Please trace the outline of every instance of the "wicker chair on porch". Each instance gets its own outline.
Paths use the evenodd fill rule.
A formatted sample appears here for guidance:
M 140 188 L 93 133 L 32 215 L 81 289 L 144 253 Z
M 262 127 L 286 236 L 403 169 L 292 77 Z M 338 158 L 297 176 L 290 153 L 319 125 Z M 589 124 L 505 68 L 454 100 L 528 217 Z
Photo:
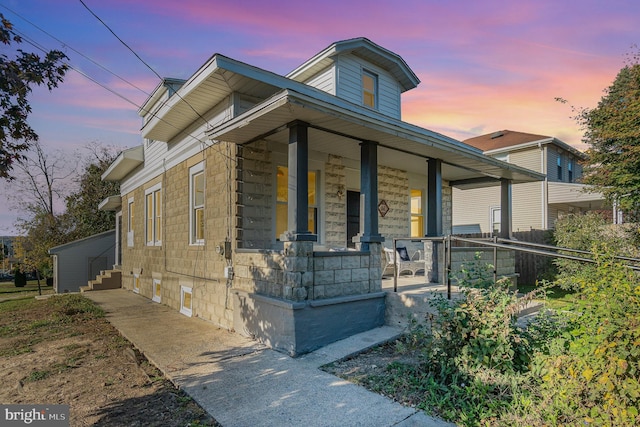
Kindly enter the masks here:
M 406 248 L 403 247 L 397 248 L 397 252 L 395 258 L 395 262 L 397 266 L 397 275 L 399 276 L 404 272 L 410 272 L 413 277 L 419 271 L 425 271 L 425 261 L 420 251 L 415 252 L 411 258 L 409 256 Z M 394 254 L 392 249 L 387 248 L 383 248 L 385 258 L 384 259 L 386 263 L 383 270 L 382 275 L 393 274 L 394 268 Z

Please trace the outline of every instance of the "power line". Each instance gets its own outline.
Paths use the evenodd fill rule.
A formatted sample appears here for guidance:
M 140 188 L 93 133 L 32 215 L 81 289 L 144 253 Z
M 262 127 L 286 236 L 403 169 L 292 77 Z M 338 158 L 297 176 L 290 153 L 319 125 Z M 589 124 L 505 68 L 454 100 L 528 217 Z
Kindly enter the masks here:
M 130 51 L 148 68 L 162 81 L 164 80 L 158 72 L 157 72 L 145 61 L 125 42 L 95 13 L 89 8 L 83 0 L 79 0 L 82 5 L 113 35 L 118 40 Z M 206 119 L 186 100 L 176 90 L 175 95 L 179 97 L 209 128 L 211 126 L 207 119 Z
M 154 113 L 148 110 L 143 110 L 143 107 L 139 105 L 125 96 L 119 93 L 115 90 L 98 81 L 86 73 L 78 69 L 67 61 L 64 62 L 68 67 L 99 86 L 140 110 L 142 110 L 147 113 L 177 130 L 181 131 L 182 129 Z M 17 34 L 26 42 L 42 52 L 47 53 L 47 49 L 35 41 L 25 34 L 14 27 L 10 32 Z M 200 139 L 192 134 L 186 134 L 190 137 L 207 147 L 215 148 L 218 153 L 232 161 L 237 161 L 236 159 L 221 151 L 220 147 L 214 144 L 210 144 L 205 140 Z
M 84 54 L 71 46 L 67 43 L 63 41 L 51 34 L 28 19 L 11 9 L 4 5 L 0 4 L 0 6 L 12 13 L 24 21 L 28 23 L 48 36 L 60 43 L 63 47 L 68 48 L 79 55 L 86 59 L 98 67 L 112 75 L 120 80 L 125 83 L 138 90 L 149 97 L 150 95 L 148 92 L 108 69 L 104 66 Z

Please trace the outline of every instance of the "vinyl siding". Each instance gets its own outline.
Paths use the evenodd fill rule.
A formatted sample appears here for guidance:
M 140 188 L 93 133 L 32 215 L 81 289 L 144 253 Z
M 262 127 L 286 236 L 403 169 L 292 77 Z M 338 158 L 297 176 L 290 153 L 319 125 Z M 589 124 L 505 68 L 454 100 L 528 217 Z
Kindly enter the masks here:
M 546 228 L 542 223 L 542 182 L 515 184 L 512 189 L 512 231 L 528 231 L 531 229 L 542 229 Z
M 308 80 L 304 82 L 308 85 L 319 89 L 329 93 L 336 96 L 336 88 L 335 67 L 330 67 L 317 74 Z
M 564 181 L 567 175 L 566 164 L 566 155 L 563 155 L 563 179 L 561 180 L 559 179 L 557 171 L 557 160 L 559 155 L 558 151 L 555 147 L 551 147 L 547 146 L 547 170 L 548 168 L 547 177 L 548 181 Z
M 206 125 L 199 119 L 168 143 L 157 141 L 149 141 L 145 144 L 144 155 L 144 166 L 124 179 L 121 183 L 121 194 L 130 192 L 158 176 L 165 170 L 170 168 L 201 152 L 206 145 L 212 144 L 205 135 Z M 240 102 L 236 96 L 227 98 L 203 116 L 212 127 L 231 119 L 234 115 L 233 111 L 249 108 L 250 103 L 247 99 Z
M 400 88 L 398 83 L 388 72 L 354 56 L 347 55 L 337 58 L 336 62 L 337 72 L 336 96 L 342 98 L 359 105 L 363 105 L 362 94 L 362 71 L 366 70 L 375 74 L 378 76 L 378 111 L 384 114 L 394 118 L 400 119 L 401 115 L 400 100 Z
M 509 153 L 509 163 L 529 169 L 537 172 L 544 173 L 541 169 L 541 150 L 536 147 L 512 152 Z
M 478 224 L 483 233 L 491 232 L 491 225 L 490 210 L 491 206 L 500 206 L 500 186 L 475 189 L 464 190 L 453 188 L 453 202 L 452 211 L 453 225 L 473 225 Z
M 457 226 L 478 224 L 483 233 L 491 232 L 491 207 L 500 206 L 500 186 L 463 190 L 453 188 L 453 224 Z M 542 182 L 515 184 L 512 189 L 512 231 L 526 231 L 532 228 L 537 229 L 542 228 L 542 212 L 541 208 L 542 200 Z

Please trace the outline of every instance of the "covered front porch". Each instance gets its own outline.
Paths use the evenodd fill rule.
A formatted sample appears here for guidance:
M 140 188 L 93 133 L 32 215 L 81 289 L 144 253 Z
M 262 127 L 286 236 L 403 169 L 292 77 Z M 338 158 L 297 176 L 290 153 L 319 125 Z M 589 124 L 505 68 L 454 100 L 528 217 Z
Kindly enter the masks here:
M 384 248 L 390 248 L 394 237 L 416 234 L 416 237 L 438 237 L 451 233 L 451 188 L 496 185 L 502 189 L 502 235 L 509 236 L 510 230 L 512 183 L 539 180 L 538 174 L 486 157 L 479 151 L 447 137 L 368 111 L 356 116 L 352 106 L 331 97 L 332 104 L 284 90 L 275 96 L 211 131 L 208 136 L 212 139 L 232 142 L 237 144 L 235 221 L 232 256 L 235 329 L 294 355 L 310 351 L 327 343 L 384 324 L 385 294 L 383 288 Z M 427 262 L 425 277 L 431 284 L 439 281 L 437 244 L 424 245 Z

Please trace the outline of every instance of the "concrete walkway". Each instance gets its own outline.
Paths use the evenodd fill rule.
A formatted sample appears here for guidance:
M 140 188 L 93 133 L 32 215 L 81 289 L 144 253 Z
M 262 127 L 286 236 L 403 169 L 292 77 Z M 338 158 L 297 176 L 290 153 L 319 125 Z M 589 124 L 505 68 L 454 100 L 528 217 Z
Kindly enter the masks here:
M 218 328 L 200 319 L 186 317 L 167 307 L 125 290 L 89 291 L 85 295 L 97 303 L 106 311 L 108 320 L 175 384 L 186 392 L 225 427 L 244 426 L 385 426 L 452 426 L 447 423 L 427 416 L 421 411 L 406 407 L 318 369 L 323 365 L 396 336 L 400 330 L 389 327 L 382 327 L 330 345 L 310 354 L 294 359 L 241 336 Z

